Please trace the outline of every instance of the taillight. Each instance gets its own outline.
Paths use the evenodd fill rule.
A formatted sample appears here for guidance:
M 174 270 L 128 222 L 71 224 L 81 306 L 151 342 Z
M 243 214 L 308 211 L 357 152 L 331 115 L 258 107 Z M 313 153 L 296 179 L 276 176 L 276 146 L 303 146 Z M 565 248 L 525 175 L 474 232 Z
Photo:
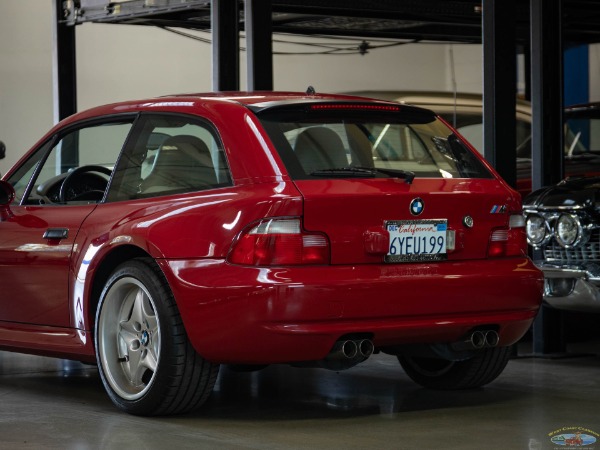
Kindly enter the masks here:
M 488 257 L 521 256 L 526 255 L 527 249 L 527 244 L 524 219 L 522 215 L 511 215 L 509 219 L 509 226 L 507 227 L 493 229 L 491 233 L 488 249 Z
M 325 234 L 302 231 L 300 218 L 287 219 L 272 219 L 264 220 L 243 233 L 234 244 L 228 258 L 229 262 L 236 264 L 259 266 L 291 265 L 328 264 L 330 260 L 330 252 L 329 243 Z

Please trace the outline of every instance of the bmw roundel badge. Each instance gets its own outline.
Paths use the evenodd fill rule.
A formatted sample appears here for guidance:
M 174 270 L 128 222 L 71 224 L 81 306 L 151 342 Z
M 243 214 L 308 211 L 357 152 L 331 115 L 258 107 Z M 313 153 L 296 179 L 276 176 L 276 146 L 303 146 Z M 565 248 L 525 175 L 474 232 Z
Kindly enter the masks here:
M 411 214 L 415 216 L 419 215 L 423 212 L 424 208 L 424 203 L 422 199 L 420 198 L 416 198 L 411 201 L 410 206 L 410 210 Z

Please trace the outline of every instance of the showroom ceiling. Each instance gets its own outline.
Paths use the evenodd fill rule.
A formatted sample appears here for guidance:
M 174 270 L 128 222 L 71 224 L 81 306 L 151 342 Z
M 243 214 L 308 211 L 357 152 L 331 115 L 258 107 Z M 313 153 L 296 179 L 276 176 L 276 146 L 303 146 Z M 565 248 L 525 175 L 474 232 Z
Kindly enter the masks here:
M 447 41 L 469 43 L 481 43 L 482 1 L 476 0 L 326 0 L 272 0 L 273 32 L 303 35 L 339 36 L 381 39 L 424 41 Z M 210 0 L 129 0 L 117 1 L 95 0 L 70 0 L 63 3 L 66 7 L 66 22 L 72 25 L 87 22 L 97 22 L 176 27 L 208 31 L 210 27 Z M 600 0 L 563 0 L 563 35 L 565 44 L 580 44 L 600 42 Z M 524 43 L 529 40 L 529 10 L 530 0 L 516 0 L 517 6 L 516 10 L 518 40 Z M 240 1 L 240 28 L 244 30 L 243 15 L 243 1 Z

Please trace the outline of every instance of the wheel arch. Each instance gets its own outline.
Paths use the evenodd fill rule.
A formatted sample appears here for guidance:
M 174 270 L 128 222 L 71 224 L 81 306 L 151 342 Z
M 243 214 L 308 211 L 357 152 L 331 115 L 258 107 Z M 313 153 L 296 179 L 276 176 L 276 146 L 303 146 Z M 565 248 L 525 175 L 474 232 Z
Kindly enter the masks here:
M 153 260 L 151 255 L 139 247 L 132 245 L 123 245 L 113 249 L 108 253 L 104 255 L 95 268 L 88 294 L 87 320 L 89 329 L 93 329 L 94 327 L 96 313 L 102 291 L 106 282 L 116 267 L 122 263 L 137 258 L 149 258 Z

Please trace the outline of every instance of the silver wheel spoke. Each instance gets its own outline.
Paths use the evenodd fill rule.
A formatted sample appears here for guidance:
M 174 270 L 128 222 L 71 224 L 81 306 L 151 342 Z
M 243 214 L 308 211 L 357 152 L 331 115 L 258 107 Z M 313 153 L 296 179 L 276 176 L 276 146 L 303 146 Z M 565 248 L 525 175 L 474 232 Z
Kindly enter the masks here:
M 145 366 L 153 372 L 155 371 L 157 367 L 158 361 L 157 355 L 154 348 L 150 346 L 147 350 L 144 360 L 145 364 Z
M 152 316 L 146 316 L 145 321 L 146 319 L 146 325 L 148 330 L 151 331 L 152 335 L 155 335 L 158 331 L 158 323 L 157 319 L 155 315 L 150 315 Z
M 138 386 L 142 385 L 142 377 L 145 371 L 143 364 L 142 350 L 139 348 L 136 350 L 130 350 L 129 357 L 129 361 L 124 366 L 126 369 L 128 377 L 134 386 Z
M 146 312 L 144 308 L 145 298 L 146 298 L 143 290 L 139 289 L 136 292 L 132 307 L 129 321 L 135 326 L 141 327 L 143 323 L 146 316 Z

